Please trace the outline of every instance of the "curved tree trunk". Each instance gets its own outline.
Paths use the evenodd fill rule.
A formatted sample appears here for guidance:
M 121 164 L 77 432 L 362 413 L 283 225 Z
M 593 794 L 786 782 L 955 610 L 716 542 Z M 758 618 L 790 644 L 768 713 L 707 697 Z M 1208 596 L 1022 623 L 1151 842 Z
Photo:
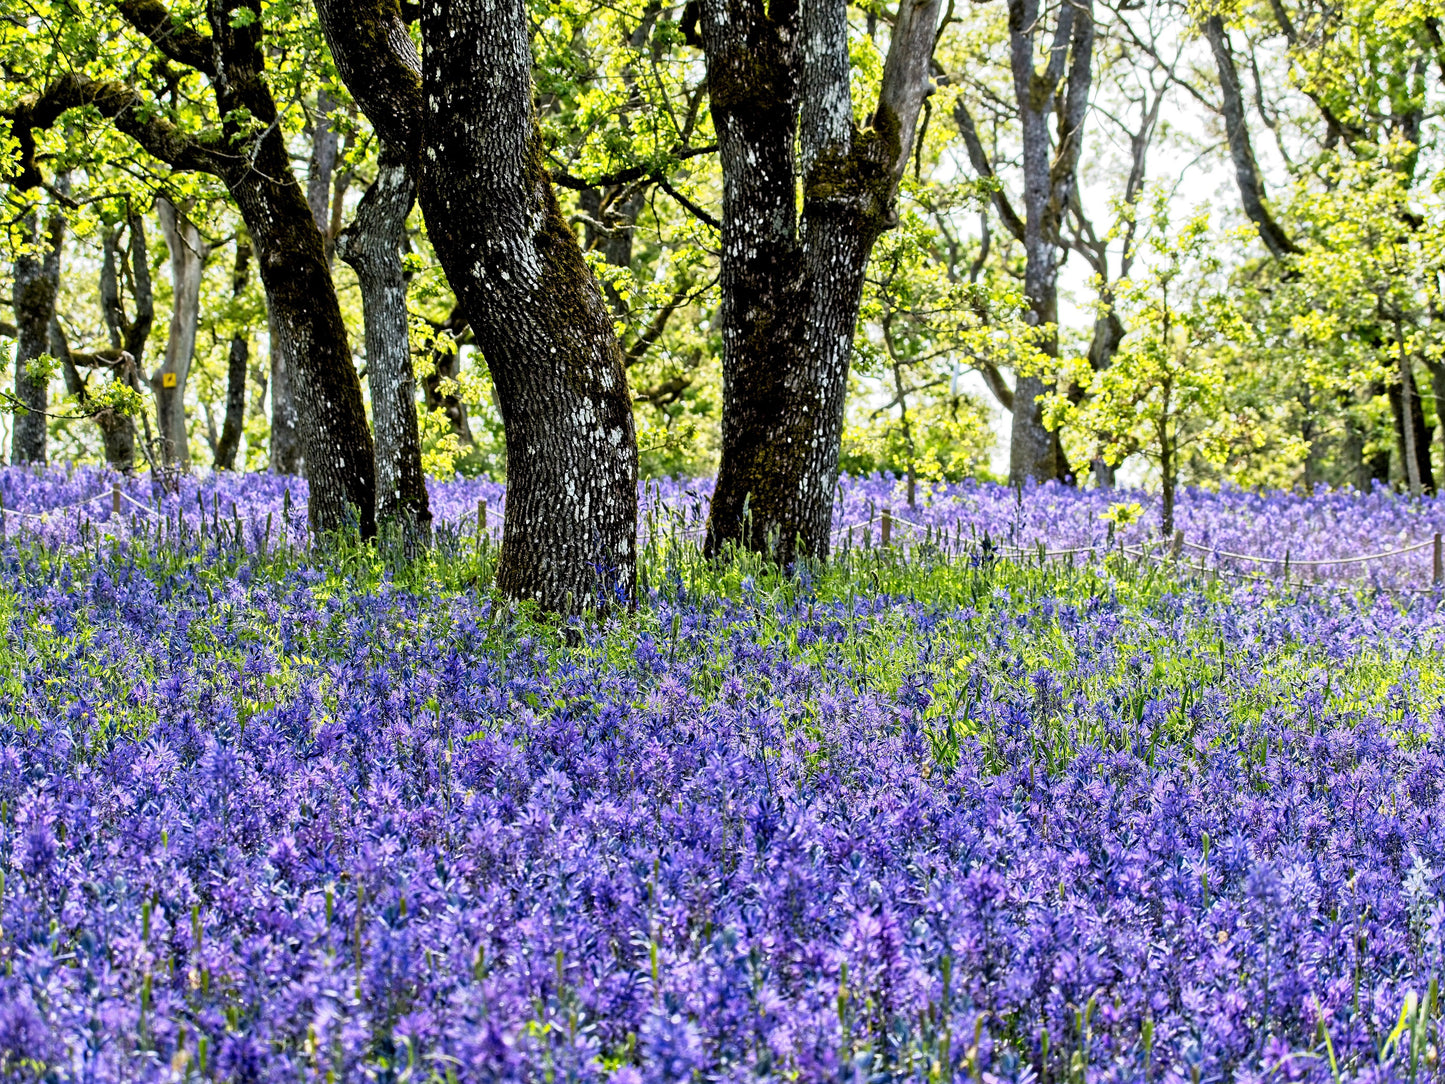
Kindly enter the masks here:
M 32 364 L 48 353 L 50 328 L 54 315 L 60 268 L 61 244 L 64 228 L 64 217 L 56 210 L 49 215 L 44 233 L 39 232 L 39 211 L 32 211 L 22 218 L 21 229 L 26 240 L 40 248 L 40 252 L 24 252 L 14 262 L 12 303 L 17 331 L 14 368 L 14 397 L 25 412 L 15 414 L 10 462 L 17 464 L 44 464 L 47 460 L 47 420 L 49 375 L 32 371 Z
M 207 251 L 196 225 L 164 195 L 157 199 L 157 212 L 169 254 L 173 289 L 171 318 L 162 366 L 150 378 L 156 401 L 161 460 L 167 466 L 186 472 L 190 465 L 184 395 L 198 330 L 200 283 Z
M 509 481 L 497 586 L 511 596 L 535 600 L 549 610 L 573 612 L 632 595 L 636 571 L 637 454 L 630 400 L 611 315 L 573 233 L 556 203 L 532 106 L 530 23 L 522 0 L 440 0 L 421 9 L 426 58 L 420 71 L 396 0 L 322 0 L 317 5 L 341 75 L 378 131 L 417 164 L 419 199 L 434 248 L 491 371 L 506 431 Z
M 530 26 L 521 0 L 441 0 L 423 8 L 425 132 L 420 174 L 420 198 L 434 248 L 463 307 L 492 374 L 506 428 L 508 487 L 498 584 L 509 595 L 536 599 L 544 608 L 570 612 L 632 596 L 635 580 L 637 453 L 630 399 L 610 312 L 553 193 L 532 105 Z
M 217 469 L 234 470 L 245 414 L 245 396 L 250 354 L 249 339 L 244 330 L 238 327 L 233 333 L 228 352 L 226 409 L 221 433 L 215 449 L 214 465 Z M 234 298 L 238 298 L 246 288 L 252 251 L 249 238 L 242 232 L 237 235 L 235 261 L 232 281 Z
M 388 522 L 395 522 L 409 551 L 428 542 L 432 520 L 422 465 L 406 301 L 406 284 L 400 252 L 407 217 L 415 197 L 415 183 L 401 157 L 388 144 L 383 144 L 376 178 L 361 200 L 354 223 L 336 239 L 336 253 L 356 271 L 360 286 L 365 327 L 367 369 L 374 427 L 377 492 L 376 517 L 380 528 Z

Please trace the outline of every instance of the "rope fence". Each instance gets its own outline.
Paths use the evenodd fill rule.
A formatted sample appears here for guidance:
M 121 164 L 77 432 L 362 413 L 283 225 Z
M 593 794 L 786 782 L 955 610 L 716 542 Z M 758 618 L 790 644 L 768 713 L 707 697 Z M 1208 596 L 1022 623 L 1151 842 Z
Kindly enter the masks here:
M 923 542 L 958 557 L 970 552 L 989 559 L 1042 560 L 1114 553 L 1190 572 L 1248 582 L 1267 582 L 1300 588 L 1329 587 L 1341 581 L 1290 577 L 1294 569 L 1321 571 L 1390 560 L 1432 549 L 1428 592 L 1445 588 L 1445 548 L 1440 531 L 1428 539 L 1370 553 L 1333 557 L 1295 559 L 1287 548 L 1283 556 L 1236 552 L 1188 540 L 1181 529 L 1166 543 L 1139 545 L 1112 540 L 1088 545 L 1049 548 L 1045 540 L 1026 546 L 963 537 L 962 519 L 950 531 L 947 524 L 928 525 L 894 513 L 890 507 L 871 510 L 868 518 L 833 526 L 830 533 L 837 548 L 855 549 L 855 532 L 862 531 L 861 548 L 872 549 L 876 525 L 878 548 L 906 550 Z M 116 484 L 109 490 L 57 507 L 34 512 L 8 508 L 0 500 L 0 533 L 7 533 L 10 518 L 37 524 L 58 523 L 67 512 L 83 517 L 85 509 L 109 498 L 111 519 L 95 521 L 126 528 L 121 505 L 128 504 L 153 522 L 170 521 L 170 513 L 157 510 Z M 639 525 L 642 545 L 666 538 L 692 538 L 706 533 L 705 523 L 688 522 L 684 512 L 664 502 L 651 501 L 640 510 Z M 487 498 L 478 498 L 475 509 L 445 521 L 438 516 L 437 525 L 460 533 L 472 526 L 480 537 L 500 529 L 506 501 L 498 501 L 496 510 L 489 510 Z M 233 501 L 230 519 L 254 527 L 260 522 L 257 514 L 243 514 Z M 1241 562 L 1269 569 L 1256 572 L 1230 567 L 1224 562 Z M 272 513 L 265 514 L 268 538 Z M 214 516 L 220 516 L 218 496 Z M 1200 555 L 1189 560 L 1185 551 Z M 207 509 L 201 504 L 202 521 Z

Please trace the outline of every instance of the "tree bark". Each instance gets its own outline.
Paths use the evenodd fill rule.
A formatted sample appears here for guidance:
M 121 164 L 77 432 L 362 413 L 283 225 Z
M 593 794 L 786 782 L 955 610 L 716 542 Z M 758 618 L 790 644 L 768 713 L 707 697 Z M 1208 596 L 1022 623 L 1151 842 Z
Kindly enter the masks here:
M 380 528 L 389 522 L 396 525 L 409 552 L 426 544 L 430 536 L 431 516 L 422 465 L 406 301 L 406 282 L 400 257 L 406 218 L 414 201 L 416 186 L 404 160 L 387 143 L 382 145 L 376 178 L 362 199 L 353 224 L 336 239 L 337 254 L 356 271 L 360 286 L 365 327 L 366 359 L 374 426 L 377 491 L 376 517 Z
M 330 119 L 335 103 L 327 91 L 323 88 L 317 92 L 317 113 L 312 134 L 312 151 L 308 166 L 307 183 L 307 202 L 314 220 L 321 233 L 329 262 L 334 250 L 335 235 L 332 230 L 331 199 L 332 181 L 337 161 L 338 137 Z
M 22 252 L 14 262 L 12 303 L 17 331 L 14 368 L 14 397 L 25 412 L 15 414 L 11 453 L 12 464 L 45 464 L 47 459 L 48 376 L 31 371 L 32 364 L 48 353 L 50 326 L 54 317 L 59 278 L 61 250 L 65 221 L 57 206 L 52 208 L 42 234 L 38 209 L 30 211 L 21 220 L 22 239 L 34 250 Z
M 1422 405 L 1413 375 L 1405 365 L 1399 370 L 1403 379 L 1392 382 L 1387 388 L 1394 426 L 1397 461 L 1400 466 L 1400 475 L 1413 494 L 1435 491 L 1435 480 L 1431 459 L 1431 432 L 1424 422 Z M 1408 400 L 1402 393 L 1402 387 L 1407 388 Z
M 286 346 L 278 331 L 268 295 L 269 387 L 271 402 L 269 471 L 276 474 L 302 475 L 305 467 L 300 439 L 298 415 L 291 389 L 290 373 L 292 367 L 286 356 Z
M 1074 193 L 1091 81 L 1094 28 L 1092 0 L 1060 6 L 1048 61 L 1042 73 L 1035 68 L 1035 39 L 1041 20 L 1040 0 L 1009 0 L 1010 61 L 1023 138 L 1025 286 L 1031 324 L 1046 329 L 1037 345 L 1050 362 L 1058 356 L 1057 320 L 1058 316 L 1057 273 L 1062 260 L 1060 226 Z M 1040 374 L 1017 377 L 1010 446 L 1010 481 L 1017 485 L 1030 478 L 1041 481 L 1059 477 L 1061 468 L 1058 437 L 1044 426 L 1040 398 L 1052 389 Z M 1057 147 L 1049 134 L 1049 121 L 1055 112 L 1055 101 L 1059 98 Z
M 185 404 L 185 389 L 194 352 L 199 320 L 199 295 L 202 272 L 208 251 L 195 224 L 164 195 L 157 200 L 157 209 L 164 239 L 169 253 L 172 282 L 172 309 L 163 363 L 150 380 L 156 403 L 161 459 L 165 466 L 188 472 L 190 464 Z
M 103 236 L 103 255 L 101 275 L 101 300 L 112 348 L 123 352 L 111 367 L 111 379 L 138 389 L 138 375 L 154 320 L 153 294 L 149 266 L 149 257 L 142 215 L 131 213 L 126 222 L 129 245 L 128 262 L 135 310 L 133 318 L 127 319 L 121 291 L 119 265 L 128 261 L 119 248 L 117 231 L 107 230 Z M 127 472 L 134 469 L 136 433 L 134 420 L 105 409 L 94 416 L 101 431 L 107 463 L 119 471 Z
M 233 331 L 228 352 L 226 409 L 221 433 L 215 449 L 214 464 L 216 469 L 233 470 L 244 425 L 246 387 L 249 364 L 249 338 L 244 329 L 238 327 Z M 245 289 L 248 281 L 252 249 L 248 236 L 238 232 L 232 281 L 234 298 L 238 299 Z
M 724 388 L 721 461 L 709 517 L 705 551 L 715 556 L 732 543 L 763 551 L 786 563 L 800 554 L 824 557 L 829 551 L 833 488 L 836 483 L 849 366 L 867 262 L 876 238 L 896 221 L 894 203 L 925 96 L 939 5 L 935 0 L 905 0 L 898 12 L 872 124 L 860 132 L 852 122 L 846 5 L 842 0 L 812 0 L 801 12 L 792 4 L 777 4 L 767 11 L 738 0 L 706 0 L 699 6 L 699 27 L 724 179 L 721 272 Z M 801 170 L 804 193 L 801 217 L 795 211 L 795 179 Z M 800 159 L 794 160 L 794 138 L 801 131 Z
M 491 370 L 506 431 L 508 490 L 497 584 L 507 595 L 535 600 L 548 610 L 573 612 L 631 597 L 635 583 L 637 454 L 630 399 L 610 313 L 573 233 L 556 203 L 532 106 L 530 25 L 521 0 L 440 0 L 421 9 L 426 62 L 419 68 L 396 0 L 319 0 L 318 9 L 342 78 L 381 135 L 417 164 L 419 199 L 434 248 Z

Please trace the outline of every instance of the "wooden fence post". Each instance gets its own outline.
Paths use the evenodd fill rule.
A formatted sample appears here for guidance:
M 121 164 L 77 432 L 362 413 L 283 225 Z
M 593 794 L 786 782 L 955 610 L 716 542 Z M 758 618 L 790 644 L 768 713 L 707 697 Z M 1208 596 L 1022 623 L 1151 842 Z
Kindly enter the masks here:
M 1169 555 L 1171 560 L 1176 561 L 1179 559 L 1183 546 L 1184 536 L 1183 528 L 1175 530 L 1170 547 Z
M 881 518 L 881 546 L 886 547 L 890 544 L 891 538 L 891 526 L 892 520 L 890 508 L 885 507 L 882 511 Z
M 1433 539 L 1433 571 L 1432 584 L 1438 588 L 1445 579 L 1445 552 L 1442 552 L 1442 536 L 1441 532 L 1435 532 Z
M 121 506 L 121 495 L 118 483 L 113 483 L 112 490 L 112 515 L 119 515 Z

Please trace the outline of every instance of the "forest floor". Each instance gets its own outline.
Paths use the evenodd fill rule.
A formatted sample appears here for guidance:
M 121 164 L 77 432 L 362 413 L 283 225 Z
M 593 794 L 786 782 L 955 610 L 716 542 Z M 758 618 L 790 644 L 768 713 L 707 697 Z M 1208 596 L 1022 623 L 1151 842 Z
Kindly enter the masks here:
M 559 624 L 497 599 L 488 587 L 503 487 L 466 481 L 434 487 L 438 544 L 417 562 L 373 546 L 307 547 L 303 484 L 254 475 L 189 482 L 174 496 L 90 471 L 0 472 L 7 533 L 0 556 L 0 1069 L 5 1080 L 573 1080 L 1422 1081 L 1440 1079 L 1441 1057 L 1445 612 L 1430 563 L 1445 504 L 1386 495 L 1184 494 L 1180 543 L 1162 539 L 1147 496 L 967 485 L 922 490 L 911 509 L 891 479 L 842 483 L 836 560 L 781 572 L 751 557 L 705 563 L 694 545 L 707 485 L 648 485 L 637 609 Z

